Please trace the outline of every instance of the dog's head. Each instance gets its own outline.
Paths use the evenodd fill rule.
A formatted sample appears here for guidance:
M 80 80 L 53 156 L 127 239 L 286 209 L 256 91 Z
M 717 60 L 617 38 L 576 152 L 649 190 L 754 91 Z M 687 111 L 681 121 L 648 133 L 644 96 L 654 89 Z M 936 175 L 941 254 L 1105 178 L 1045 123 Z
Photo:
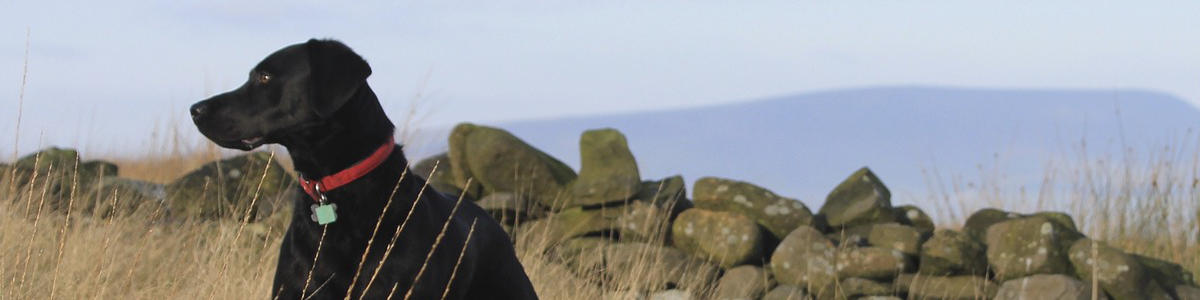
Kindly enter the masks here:
M 246 150 L 251 150 L 263 144 L 277 142 L 276 138 L 297 129 L 320 124 L 345 104 L 365 83 L 372 71 L 367 63 L 348 47 L 338 41 L 312 39 L 305 43 L 288 46 L 271 54 L 253 68 L 246 83 L 236 89 L 193 104 L 190 110 L 194 122 L 202 134 L 222 147 Z

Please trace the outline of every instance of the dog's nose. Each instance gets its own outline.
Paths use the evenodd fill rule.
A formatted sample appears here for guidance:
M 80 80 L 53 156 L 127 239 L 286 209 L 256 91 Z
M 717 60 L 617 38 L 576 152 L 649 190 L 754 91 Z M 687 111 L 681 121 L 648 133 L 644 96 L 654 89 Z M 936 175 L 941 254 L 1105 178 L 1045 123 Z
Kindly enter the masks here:
M 202 102 L 193 105 L 190 109 L 191 116 L 195 119 L 196 119 L 202 116 L 206 113 L 207 109 L 208 108 L 206 103 Z

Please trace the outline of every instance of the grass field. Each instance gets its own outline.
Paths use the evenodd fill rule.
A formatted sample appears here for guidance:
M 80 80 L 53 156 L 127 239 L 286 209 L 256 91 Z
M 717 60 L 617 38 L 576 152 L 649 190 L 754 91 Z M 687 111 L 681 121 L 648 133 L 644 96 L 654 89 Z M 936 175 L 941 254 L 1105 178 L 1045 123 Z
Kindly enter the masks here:
M 0 299 L 267 299 L 279 240 L 278 232 L 251 231 L 238 222 L 155 222 L 153 216 L 140 215 L 99 218 L 51 212 L 45 205 L 49 196 L 44 185 L 35 184 L 19 190 L 7 184 L 0 200 L 0 254 Z M 973 209 L 988 206 L 1026 212 L 1043 209 L 1065 210 L 1075 216 L 1084 233 L 1131 252 L 1178 262 L 1194 273 L 1200 273 L 1200 248 L 1197 244 L 1196 210 L 1200 192 L 1196 153 L 1180 153 L 1167 147 L 1159 154 L 1120 160 L 1079 159 L 1047 164 L 1046 188 L 1033 193 L 1002 188 L 1002 176 L 982 171 L 980 184 L 965 184 L 955 179 L 945 182 L 930 174 L 931 191 L 927 199 L 917 199 L 942 225 L 954 227 Z M 545 299 L 599 299 L 605 292 L 591 284 L 605 279 L 575 276 L 557 256 L 544 254 L 546 240 L 527 235 L 515 243 L 540 295 Z M 212 146 L 189 151 L 170 151 L 166 154 L 114 159 L 122 168 L 121 176 L 163 183 L 222 155 Z M 606 290 L 622 290 L 644 279 L 629 275 L 624 282 L 607 280 Z M 639 264 L 651 269 L 656 262 L 644 261 Z

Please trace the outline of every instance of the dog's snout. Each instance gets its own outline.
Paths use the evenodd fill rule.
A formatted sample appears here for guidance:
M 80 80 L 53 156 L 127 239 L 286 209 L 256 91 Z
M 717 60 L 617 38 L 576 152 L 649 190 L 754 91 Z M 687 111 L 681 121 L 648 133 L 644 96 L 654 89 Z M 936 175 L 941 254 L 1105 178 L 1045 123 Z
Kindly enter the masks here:
M 190 107 L 190 112 L 193 119 L 197 119 L 204 115 L 208 111 L 208 106 L 206 102 L 199 102 Z

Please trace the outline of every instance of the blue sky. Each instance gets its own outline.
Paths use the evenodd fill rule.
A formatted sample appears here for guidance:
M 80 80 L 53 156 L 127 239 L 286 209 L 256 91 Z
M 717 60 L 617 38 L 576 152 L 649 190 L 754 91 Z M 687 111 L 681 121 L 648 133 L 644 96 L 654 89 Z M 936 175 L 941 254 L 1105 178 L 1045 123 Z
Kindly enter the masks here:
M 424 125 L 434 126 L 465 121 L 498 121 L 689 107 L 834 88 L 914 84 L 1005 88 L 1142 88 L 1167 92 L 1200 104 L 1200 17 L 1200 2 L 1106 1 L 758 1 L 751 3 L 724 1 L 510 1 L 358 2 L 350 6 L 318 1 L 166 1 L 162 2 L 92 1 L 0 1 L 0 100 L 0 149 L 13 149 L 27 28 L 31 35 L 19 150 L 26 151 L 51 144 L 117 151 L 146 144 L 167 124 L 181 122 L 183 134 L 194 137 L 184 109 L 191 103 L 241 84 L 251 66 L 273 50 L 317 36 L 342 39 L 372 63 L 375 72 L 370 81 L 392 116 L 403 116 L 417 98 Z

